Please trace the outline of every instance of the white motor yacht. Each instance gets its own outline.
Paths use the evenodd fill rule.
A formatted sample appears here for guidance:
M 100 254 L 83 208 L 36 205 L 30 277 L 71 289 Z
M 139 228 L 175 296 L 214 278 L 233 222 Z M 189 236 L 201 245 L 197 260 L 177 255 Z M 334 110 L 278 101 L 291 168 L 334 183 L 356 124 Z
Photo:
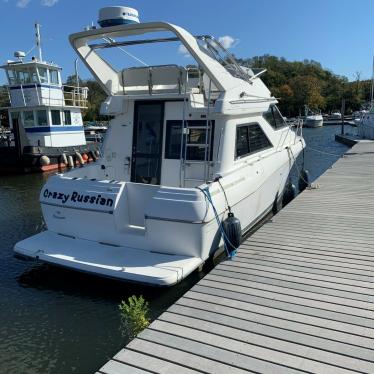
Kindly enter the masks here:
M 277 102 L 260 78 L 263 71 L 256 71 L 239 66 L 235 59 L 211 36 L 194 36 L 179 26 L 163 22 L 137 23 L 135 11 L 112 9 L 105 10 L 106 19 L 101 18 L 102 27 L 70 35 L 70 42 L 77 53 L 108 95 L 101 108 L 101 114 L 112 116 L 102 147 L 102 156 L 97 162 L 49 178 L 40 193 L 40 201 L 47 230 L 15 244 L 15 251 L 18 255 L 77 270 L 118 279 L 160 286 L 169 286 L 181 281 L 222 248 L 232 255 L 238 244 L 232 232 L 233 222 L 241 225 L 239 235 L 243 234 L 275 207 L 282 198 L 291 168 L 305 145 L 301 134 L 287 125 L 277 107 Z M 175 52 L 181 44 L 195 61 L 187 66 L 161 65 L 115 68 L 99 52 L 125 50 L 134 45 L 145 48 L 155 43 L 174 43 Z
M 330 120 L 341 120 L 342 116 L 340 112 L 336 111 L 334 113 L 333 111 L 329 117 Z
M 305 121 L 304 125 L 307 127 L 315 128 L 318 127 L 322 127 L 323 125 L 323 117 L 321 113 L 319 112 L 313 111 L 308 107 L 306 105 L 305 112 Z
M 373 105 L 369 111 L 362 111 L 362 114 L 359 122 L 356 122 L 358 131 L 358 136 L 364 139 L 369 139 L 374 140 L 374 107 Z

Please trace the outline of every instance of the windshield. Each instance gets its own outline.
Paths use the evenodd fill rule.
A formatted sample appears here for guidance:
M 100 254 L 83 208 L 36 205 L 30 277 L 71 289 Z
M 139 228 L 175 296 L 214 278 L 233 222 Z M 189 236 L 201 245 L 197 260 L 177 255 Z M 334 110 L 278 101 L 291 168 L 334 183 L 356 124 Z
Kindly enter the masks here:
M 196 39 L 198 43 L 201 50 L 212 58 L 219 62 L 223 66 L 224 66 L 229 73 L 235 77 L 248 81 L 250 77 L 247 73 L 245 69 L 239 65 L 234 56 L 227 51 L 222 45 L 222 44 L 211 36 L 197 36 Z
M 185 46 L 181 43 L 180 39 L 170 32 L 148 32 L 149 38 L 145 38 L 145 34 L 137 35 L 132 35 L 131 41 L 127 37 L 112 38 L 106 37 L 102 39 L 100 44 L 92 44 L 91 48 L 95 49 L 104 59 L 109 60 L 112 66 L 121 70 L 124 68 L 124 60 L 131 60 L 131 64 L 125 64 L 129 67 L 170 65 L 173 64 L 186 67 L 192 65 L 197 66 L 195 61 L 191 61 L 192 57 Z M 210 36 L 202 35 L 204 36 L 195 36 L 201 51 L 219 63 L 233 76 L 248 81 L 251 76 L 246 69 L 240 66 L 235 59 L 217 40 Z M 114 52 L 122 51 L 121 58 L 114 58 Z

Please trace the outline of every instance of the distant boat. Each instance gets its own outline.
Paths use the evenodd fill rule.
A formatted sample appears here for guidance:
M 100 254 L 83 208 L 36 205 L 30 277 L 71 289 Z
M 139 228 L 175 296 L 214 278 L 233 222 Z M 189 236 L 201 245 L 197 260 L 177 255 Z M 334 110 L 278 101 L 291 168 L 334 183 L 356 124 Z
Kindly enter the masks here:
M 358 134 L 361 137 L 365 139 L 370 139 L 374 140 L 374 107 L 373 105 L 369 112 L 364 111 L 359 122 L 357 122 Z
M 308 107 L 306 105 L 305 110 L 305 124 L 304 122 L 305 127 L 315 128 L 324 126 L 323 125 L 323 117 L 321 113 L 319 112 L 313 111 Z
M 87 142 L 103 142 L 105 134 L 108 128 L 108 126 L 94 122 L 92 122 L 85 125 L 84 124 L 84 129 L 85 135 Z
M 331 113 L 331 114 L 329 118 L 331 120 L 341 120 L 342 116 L 340 112 L 335 112 Z
M 361 117 L 361 119 L 358 124 L 357 122 L 358 136 L 365 139 L 367 139 L 374 140 L 374 58 L 373 56 L 372 73 L 371 98 L 370 103 L 370 110 L 368 111 L 362 111 L 363 113 Z
M 62 169 L 69 165 L 70 167 L 97 159 L 100 144 L 86 142 L 81 110 L 87 108 L 87 87 L 76 87 L 63 85 L 61 78 L 61 68 L 54 63 L 43 60 L 40 45 L 39 25 L 36 23 L 36 44 L 39 50 L 38 57 L 34 57 L 29 61 L 24 60 L 27 54 L 21 51 L 15 52 L 16 61 L 8 61 L 0 67 L 5 70 L 8 81 L 4 93 L 7 100 L 7 105 L 4 109 L 8 110 L 9 124 L 8 130 L 0 131 L 0 173 L 8 173 L 41 172 Z
M 352 113 L 352 120 L 354 125 L 358 126 L 360 123 L 362 119 L 368 111 L 366 110 L 359 110 L 361 111 L 356 111 Z

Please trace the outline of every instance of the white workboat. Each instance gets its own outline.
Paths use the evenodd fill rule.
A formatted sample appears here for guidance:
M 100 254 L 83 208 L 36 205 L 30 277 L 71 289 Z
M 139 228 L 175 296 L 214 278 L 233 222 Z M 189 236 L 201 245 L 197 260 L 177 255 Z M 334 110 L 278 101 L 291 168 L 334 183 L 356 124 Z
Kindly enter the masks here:
M 12 131 L 12 137 L 8 137 L 5 141 L 0 142 L 0 173 L 19 172 L 51 171 L 66 168 L 69 159 L 71 165 L 75 165 L 84 156 L 86 160 L 97 158 L 99 149 L 97 144 L 86 144 L 82 118 L 82 109 L 87 108 L 88 87 L 67 86 L 62 83 L 60 67 L 52 62 L 45 61 L 42 56 L 39 24 L 35 25 L 38 57 L 32 57 L 29 61 L 25 61 L 26 53 L 19 51 L 15 52 L 16 60 L 9 60 L 0 68 L 5 70 L 8 82 L 5 93 L 8 103 L 7 109 L 9 120 L 9 127 Z
M 200 266 L 226 243 L 226 249 L 229 255 L 237 245 L 236 236 L 231 231 L 238 228 L 232 214 L 240 221 L 242 235 L 277 205 L 282 198 L 292 165 L 305 145 L 303 138 L 288 126 L 276 106 L 277 102 L 260 78 L 261 73 L 240 67 L 215 39 L 207 36 L 194 36 L 180 27 L 165 22 L 135 23 L 133 14 L 132 23 L 126 24 L 126 17 L 112 17 L 110 8 L 107 20 L 100 19 L 106 27 L 84 31 L 70 36 L 72 46 L 109 96 L 101 107 L 102 114 L 113 116 L 102 146 L 103 156 L 97 162 L 69 172 L 50 177 L 40 193 L 40 201 L 47 230 L 15 244 L 15 250 L 18 255 L 77 270 L 128 281 L 165 286 L 176 284 Z M 109 48 L 124 49 L 134 45 L 146 48 L 152 43 L 168 43 L 184 46 L 196 62 L 194 66 L 158 65 L 115 70 L 98 52 Z M 167 37 L 153 37 L 156 32 L 169 32 Z M 222 240 L 222 221 L 227 229 Z M 217 57 L 224 54 L 224 60 Z

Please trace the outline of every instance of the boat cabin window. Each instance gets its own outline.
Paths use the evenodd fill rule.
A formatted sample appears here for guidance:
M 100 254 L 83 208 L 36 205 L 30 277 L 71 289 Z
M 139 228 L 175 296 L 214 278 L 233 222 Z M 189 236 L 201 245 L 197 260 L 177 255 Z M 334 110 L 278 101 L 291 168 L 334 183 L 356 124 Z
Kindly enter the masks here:
M 18 122 L 20 119 L 20 112 L 12 112 L 10 113 L 11 117 L 11 122 L 13 125 L 13 121 L 17 120 Z
M 10 85 L 22 84 L 37 83 L 39 82 L 37 72 L 35 67 L 29 67 L 31 68 L 15 69 L 11 69 L 7 70 L 8 79 Z
M 37 110 L 36 112 L 37 118 L 37 122 L 38 126 L 47 126 L 48 124 L 47 118 L 47 114 L 46 110 Z
M 288 125 L 287 124 L 284 119 L 276 105 L 270 105 L 268 111 L 263 114 L 263 116 L 268 123 L 275 129 L 279 129 L 284 127 Z
M 59 83 L 58 70 L 51 70 L 53 69 L 49 70 L 50 79 L 50 83 L 53 84 L 58 85 Z
M 41 83 L 48 83 L 48 71 L 47 69 L 42 67 L 38 67 L 38 71 L 40 82 Z
M 17 80 L 16 76 L 15 71 L 11 70 L 7 70 L 7 74 L 9 83 L 11 85 L 15 85 L 17 81 Z
M 206 129 L 206 120 L 191 120 L 187 122 L 188 129 L 187 140 L 187 160 L 196 160 L 200 161 L 205 159 Z M 166 125 L 165 157 L 165 159 L 180 159 L 182 129 L 183 125 L 183 121 L 179 120 L 167 120 Z M 211 121 L 211 127 L 212 131 L 209 130 L 208 138 L 210 136 L 210 153 L 209 157 L 212 161 L 213 147 L 214 125 L 214 121 Z M 185 150 L 186 136 L 184 136 L 184 145 L 182 151 L 184 155 Z
M 270 141 L 267 137 L 258 123 L 250 123 L 248 124 L 242 124 L 237 126 L 236 131 L 236 147 L 235 158 L 238 159 L 252 154 L 273 147 Z
M 70 125 L 72 124 L 71 117 L 71 112 L 69 110 L 65 110 L 64 113 L 64 125 Z
M 23 114 L 23 124 L 25 128 L 31 127 L 35 126 L 35 122 L 34 113 L 33 111 L 24 111 Z
M 52 125 L 59 125 L 63 124 L 61 122 L 61 115 L 59 110 L 51 110 L 51 113 Z

